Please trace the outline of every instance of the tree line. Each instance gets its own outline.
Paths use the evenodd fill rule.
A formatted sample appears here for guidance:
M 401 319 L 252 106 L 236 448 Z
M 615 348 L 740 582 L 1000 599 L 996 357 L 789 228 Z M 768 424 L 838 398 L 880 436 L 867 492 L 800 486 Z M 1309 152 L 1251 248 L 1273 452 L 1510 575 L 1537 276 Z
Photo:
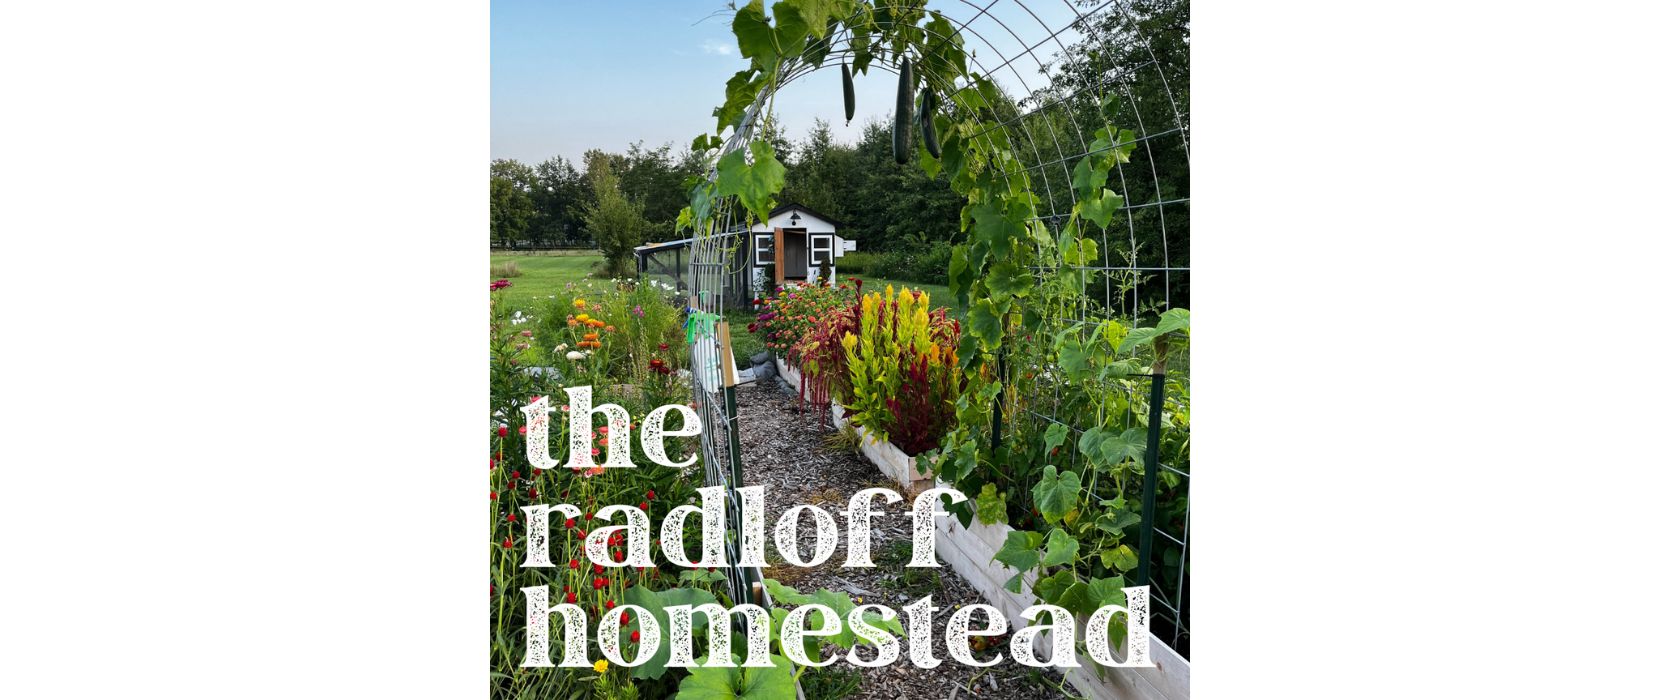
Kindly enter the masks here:
M 1189 0 L 1131 0 L 1090 19 L 1081 40 L 1068 46 L 1046 89 L 994 107 L 1007 115 L 1006 135 L 1041 198 L 1039 209 L 1051 222 L 1071 210 L 1070 172 L 1090 134 L 1104 124 L 1103 97 L 1112 98 L 1107 122 L 1134 131 L 1140 142 L 1114 181 L 1129 207 L 1108 230 L 1105 266 L 1189 267 L 1189 89 Z M 894 161 L 889 117 L 869 119 L 857 144 L 836 143 L 829 123 L 818 118 L 797 142 L 789 138 L 780 124 L 772 124 L 764 136 L 788 171 L 780 203 L 796 202 L 837 222 L 841 235 L 856 241 L 875 267 L 871 275 L 942 284 L 952 242 L 960 242 L 963 199 L 952 192 L 946 173 L 930 179 L 914 157 L 904 166 Z M 598 245 L 606 252 L 679 237 L 674 224 L 688 197 L 684 181 L 704 174 L 710 167 L 707 153 L 668 143 L 650 148 L 637 141 L 622 153 L 588 150 L 580 168 L 558 156 L 533 166 L 508 159 L 491 163 L 491 233 L 497 243 L 524 241 L 552 245 Z M 1133 278 L 1145 305 L 1158 304 L 1166 291 L 1175 306 L 1189 306 L 1189 274 L 1149 272 Z M 1111 303 L 1130 305 L 1130 284 L 1110 285 Z M 608 263 L 615 273 L 629 272 L 627 258 Z

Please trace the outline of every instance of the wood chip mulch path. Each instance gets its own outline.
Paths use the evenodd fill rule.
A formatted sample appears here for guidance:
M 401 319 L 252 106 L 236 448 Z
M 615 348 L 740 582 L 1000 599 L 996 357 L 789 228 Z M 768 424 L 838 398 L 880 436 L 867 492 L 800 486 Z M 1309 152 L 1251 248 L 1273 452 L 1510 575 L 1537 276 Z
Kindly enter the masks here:
M 1005 661 L 989 668 L 973 668 L 950 659 L 943 643 L 946 618 L 958 606 L 986 601 L 952 569 L 908 569 L 911 529 L 907 516 L 911 498 L 889 506 L 876 506 L 888 515 L 873 519 L 873 569 L 843 568 L 847 550 L 844 509 L 853 493 L 872 486 L 901 490 L 872 464 L 848 450 L 824 445 L 833 429 L 818 423 L 819 413 L 806 406 L 802 413 L 793 390 L 773 375 L 740 387 L 737 398 L 746 485 L 766 486 L 766 529 L 773 529 L 776 519 L 794 505 L 814 504 L 832 514 L 841 538 L 835 553 L 820 566 L 808 568 L 783 563 L 770 543 L 764 576 L 805 592 L 823 587 L 897 610 L 929 594 L 935 603 L 933 655 L 943 662 L 934 669 L 920 669 L 909 661 L 907 643 L 901 639 L 899 660 L 882 668 L 858 668 L 842 660 L 825 669 L 810 669 L 801 680 L 807 700 L 844 697 L 866 700 L 950 700 L 961 697 L 1017 698 L 1021 699 L 1079 697 L 1071 684 L 1059 691 L 1062 679 L 1055 669 L 1034 669 L 1016 664 L 1009 658 L 1007 644 L 975 654 L 983 659 L 1002 652 Z M 801 529 L 801 557 L 810 557 L 815 538 L 807 516 Z M 849 695 L 831 690 L 854 682 L 860 685 Z

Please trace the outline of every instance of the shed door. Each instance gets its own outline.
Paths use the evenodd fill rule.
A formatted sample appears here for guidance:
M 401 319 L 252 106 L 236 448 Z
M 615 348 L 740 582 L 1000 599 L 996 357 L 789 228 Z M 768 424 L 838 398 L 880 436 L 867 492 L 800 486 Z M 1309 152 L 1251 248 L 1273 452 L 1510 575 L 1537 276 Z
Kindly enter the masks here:
M 803 231 L 784 229 L 783 279 L 792 279 L 805 280 L 807 272 L 808 255 L 807 236 Z

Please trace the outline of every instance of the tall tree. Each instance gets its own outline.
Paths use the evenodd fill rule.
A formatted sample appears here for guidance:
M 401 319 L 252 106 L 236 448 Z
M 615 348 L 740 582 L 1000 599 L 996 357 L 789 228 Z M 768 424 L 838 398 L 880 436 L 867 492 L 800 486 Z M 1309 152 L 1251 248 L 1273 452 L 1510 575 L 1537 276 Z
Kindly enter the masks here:
M 574 245 L 589 242 L 584 217 L 587 208 L 593 201 L 594 196 L 590 185 L 582 173 L 563 157 L 556 156 L 537 165 L 535 169 L 536 184 L 532 194 L 537 214 L 533 239 L 551 244 Z
M 590 156 L 587 173 L 596 200 L 585 212 L 586 225 L 604 259 L 597 273 L 607 277 L 632 276 L 635 271 L 633 260 L 634 247 L 642 243 L 651 228 L 644 217 L 642 204 L 630 200 L 621 189 L 619 176 L 613 172 L 612 159 L 605 154 L 595 152 Z

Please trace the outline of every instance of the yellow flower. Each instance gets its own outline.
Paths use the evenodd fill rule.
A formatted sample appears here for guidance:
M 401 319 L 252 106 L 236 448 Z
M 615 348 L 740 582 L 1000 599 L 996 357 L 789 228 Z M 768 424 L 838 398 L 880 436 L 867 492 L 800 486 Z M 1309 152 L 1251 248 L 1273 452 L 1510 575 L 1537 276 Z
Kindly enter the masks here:
M 599 674 L 605 674 L 608 664 L 608 662 L 604 659 L 595 661 L 594 666 L 594 671 Z
M 572 301 L 575 308 L 581 309 L 585 308 L 586 304 L 585 300 L 581 298 L 576 298 Z

